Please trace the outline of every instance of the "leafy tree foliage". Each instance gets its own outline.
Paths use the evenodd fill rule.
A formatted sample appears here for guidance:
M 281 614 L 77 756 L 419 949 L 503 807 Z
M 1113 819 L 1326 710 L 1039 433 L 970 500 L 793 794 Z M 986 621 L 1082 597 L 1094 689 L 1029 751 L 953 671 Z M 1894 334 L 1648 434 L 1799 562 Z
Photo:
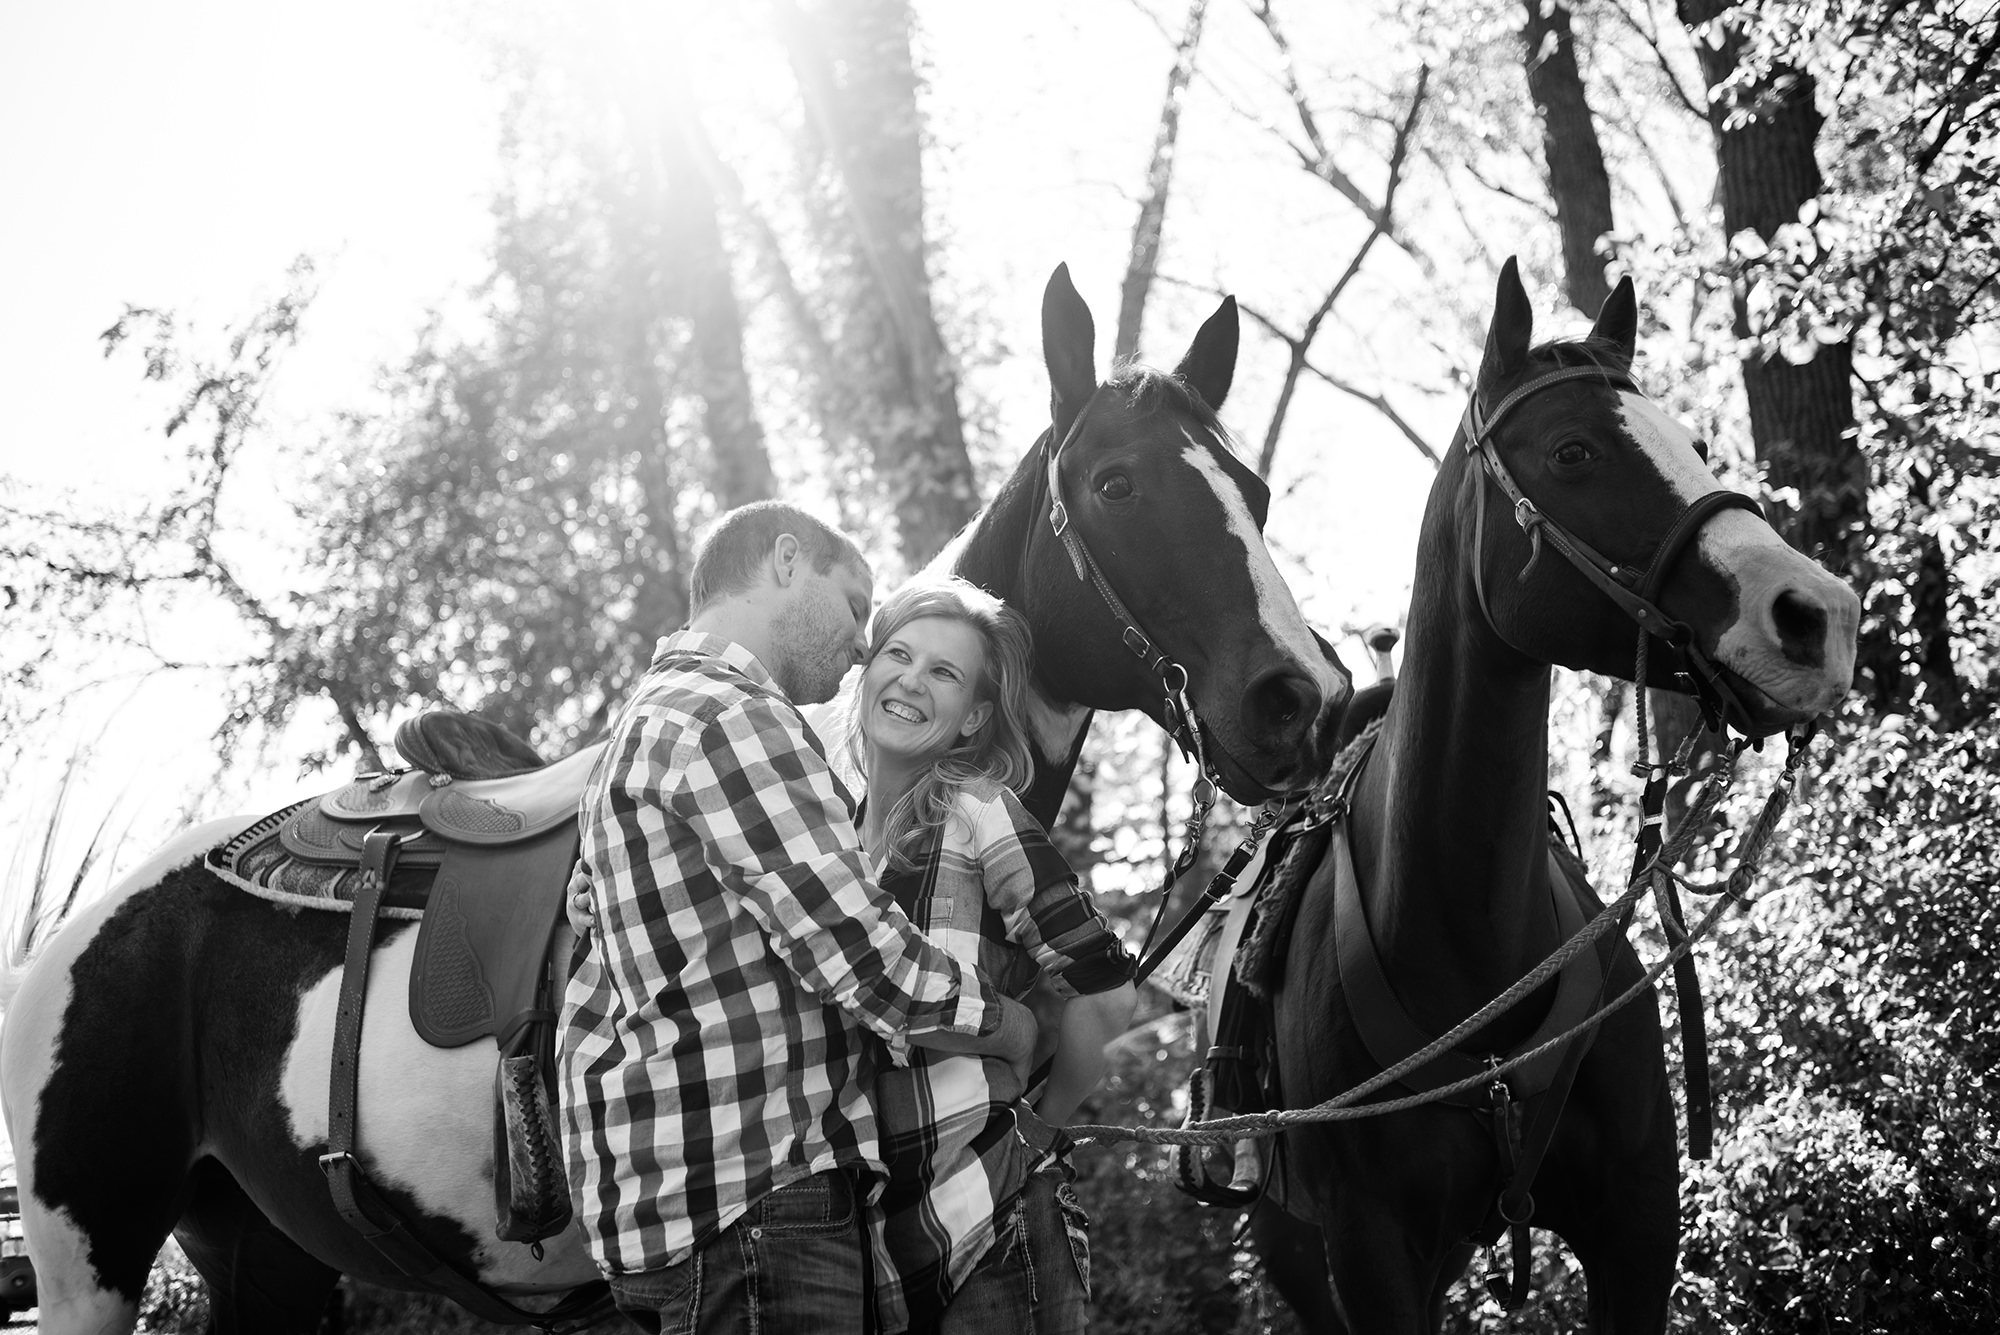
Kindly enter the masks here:
M 1715 1163 L 1698 1170 L 1684 1201 L 1689 1231 L 1681 1306 L 1719 1329 L 1768 1331 L 1973 1330 L 2000 1323 L 2000 1149 L 2000 998 L 1992 984 L 1992 957 L 2000 916 L 1991 888 L 2000 882 L 2000 730 L 1988 719 L 1950 734 L 1895 718 L 1859 734 L 1813 786 L 1814 810 L 1795 827 L 1772 894 L 1734 930 L 1715 960 L 1724 980 L 1716 1006 L 1720 1105 L 1735 1116 Z

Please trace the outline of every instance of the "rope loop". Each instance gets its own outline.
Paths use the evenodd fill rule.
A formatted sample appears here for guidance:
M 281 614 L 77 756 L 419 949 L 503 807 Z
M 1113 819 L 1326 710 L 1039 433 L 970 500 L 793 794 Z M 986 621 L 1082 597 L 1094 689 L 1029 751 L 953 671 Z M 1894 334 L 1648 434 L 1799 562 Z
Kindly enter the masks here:
M 1736 870 L 1722 884 L 1698 888 L 1671 866 L 1686 852 L 1732 782 L 1745 742 L 1740 738 L 1724 749 L 1722 763 L 1705 779 L 1682 824 L 1632 877 L 1624 893 L 1607 905 L 1577 933 L 1505 991 L 1424 1048 L 1348 1090 L 1311 1107 L 1232 1116 L 1165 1128 L 1092 1124 L 1068 1128 L 1075 1144 L 1119 1144 L 1202 1145 L 1273 1136 L 1291 1127 L 1384 1115 L 1447 1100 L 1484 1086 L 1595 1029 L 1610 1016 L 1648 992 L 1744 895 L 1785 807 L 1812 733 L 1807 730 L 1794 733 L 1783 780 L 1774 789 L 1743 847 Z M 1461 1080 L 1421 1093 L 1372 1102 L 1363 1102 L 1467 1038 L 1558 973 L 1583 950 L 1590 949 L 1645 894 L 1658 892 L 1658 877 L 1666 877 L 1695 893 L 1717 898 L 1716 904 L 1629 988 L 1569 1030 Z

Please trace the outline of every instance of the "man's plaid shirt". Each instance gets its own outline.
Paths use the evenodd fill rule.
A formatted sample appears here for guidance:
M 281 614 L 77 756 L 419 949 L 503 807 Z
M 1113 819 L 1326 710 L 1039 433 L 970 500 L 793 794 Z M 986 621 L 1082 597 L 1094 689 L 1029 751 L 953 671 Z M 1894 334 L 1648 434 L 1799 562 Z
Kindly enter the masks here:
M 868 1093 L 884 1051 L 870 1030 L 901 1060 L 910 1032 L 991 1033 L 1000 1020 L 997 998 L 971 972 L 925 941 L 867 874 L 848 795 L 828 767 L 819 741 L 753 654 L 728 640 L 683 631 L 664 638 L 586 787 L 579 818 L 597 928 L 567 987 L 560 1029 L 567 1156 L 580 1224 L 601 1268 L 614 1275 L 661 1268 L 685 1259 L 772 1190 L 838 1165 L 882 1166 Z
M 889 1180 L 869 1218 L 876 1262 L 876 1310 L 884 1332 L 929 1328 L 995 1240 L 999 1216 L 1019 1196 L 1037 1160 L 1016 1130 L 1015 1106 L 1023 1091 L 1010 1066 L 996 1058 L 917 1050 L 906 1068 L 879 1072 L 874 1092 Z M 929 834 L 915 868 L 884 873 L 881 884 L 933 942 L 1017 999 L 1039 985 L 1064 998 L 1107 991 L 1132 979 L 1136 963 L 1046 835 L 1011 791 L 989 780 L 961 790 L 943 825 Z

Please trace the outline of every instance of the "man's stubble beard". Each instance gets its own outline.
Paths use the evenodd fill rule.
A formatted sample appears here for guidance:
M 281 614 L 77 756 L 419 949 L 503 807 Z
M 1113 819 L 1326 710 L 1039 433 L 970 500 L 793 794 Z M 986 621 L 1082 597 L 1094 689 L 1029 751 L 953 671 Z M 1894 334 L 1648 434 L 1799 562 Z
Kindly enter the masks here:
M 780 611 L 774 625 L 774 635 L 781 662 L 773 666 L 772 675 L 786 695 L 797 705 L 823 704 L 833 699 L 851 666 L 847 636 L 837 633 L 832 616 L 816 615 L 820 610 L 801 600 L 790 603 Z

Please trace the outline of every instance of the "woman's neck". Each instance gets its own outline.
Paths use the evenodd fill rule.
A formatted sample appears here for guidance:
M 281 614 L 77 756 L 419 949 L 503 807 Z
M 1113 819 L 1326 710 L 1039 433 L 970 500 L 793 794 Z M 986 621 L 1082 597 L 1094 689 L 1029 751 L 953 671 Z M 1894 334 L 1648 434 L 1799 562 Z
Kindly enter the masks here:
M 867 804 L 861 833 L 866 850 L 871 859 L 878 859 L 886 852 L 885 833 L 889 814 L 915 785 L 924 767 L 899 757 L 886 756 L 871 746 L 867 748 Z

